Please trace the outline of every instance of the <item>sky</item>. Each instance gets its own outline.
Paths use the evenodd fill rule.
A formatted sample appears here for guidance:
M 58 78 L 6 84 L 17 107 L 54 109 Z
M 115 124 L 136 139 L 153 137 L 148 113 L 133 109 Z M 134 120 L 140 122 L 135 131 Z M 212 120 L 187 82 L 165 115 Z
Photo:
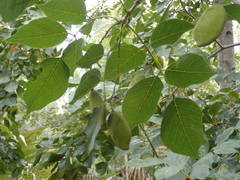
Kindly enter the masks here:
M 91 9 L 95 6 L 97 5 L 98 0 L 86 0 L 85 2 L 86 8 L 87 10 Z M 106 1 L 106 5 L 112 6 L 110 5 L 116 0 L 108 0 Z
M 87 10 L 91 9 L 95 6 L 93 5 L 96 5 L 98 0 L 86 0 L 85 2 Z

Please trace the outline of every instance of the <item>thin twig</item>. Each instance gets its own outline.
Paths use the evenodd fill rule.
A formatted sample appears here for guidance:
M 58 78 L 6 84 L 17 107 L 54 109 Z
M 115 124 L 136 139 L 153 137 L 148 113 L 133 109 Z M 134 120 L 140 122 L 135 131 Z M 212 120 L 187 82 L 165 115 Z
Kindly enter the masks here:
M 105 33 L 101 40 L 100 40 L 99 44 L 101 44 L 103 40 L 107 37 L 110 32 L 115 26 L 119 24 L 119 22 L 114 23 L 111 27 L 110 25 L 110 27 Z
M 129 25 L 127 25 L 130 30 L 134 33 L 143 45 L 147 51 L 154 61 L 157 66 L 159 66 L 159 65 L 158 61 L 157 61 L 152 53 L 148 47 L 143 40 L 133 28 Z M 162 68 L 162 67 L 158 67 L 160 71 Z
M 130 20 L 131 15 L 138 5 L 141 4 L 141 0 L 136 0 L 134 4 L 130 10 L 128 11 L 127 11 L 126 15 L 121 19 L 123 20 L 116 20 L 116 24 L 115 22 L 106 32 L 100 41 L 99 44 L 103 43 L 102 42 L 108 35 L 113 28 L 115 26 L 119 24 L 123 24 L 126 23 L 127 25 Z
M 144 125 L 140 125 L 140 127 L 148 141 L 152 149 L 154 155 L 158 158 L 159 158 L 159 157 L 152 143 L 145 130 L 143 126 Z
M 232 44 L 220 47 L 220 49 L 219 49 L 213 53 L 209 56 L 208 55 L 208 59 L 209 59 L 216 56 L 217 54 L 226 49 L 231 48 L 236 46 L 240 46 L 240 43 L 234 43 L 236 44 Z
M 183 2 L 181 1 L 183 0 L 179 0 L 180 3 L 185 13 L 189 15 L 192 19 L 195 19 L 195 16 L 191 15 L 193 14 L 187 10 Z
M 122 20 L 123 25 L 124 23 L 128 24 L 130 20 L 130 18 L 133 12 L 137 7 L 139 5 L 140 5 L 142 0 L 136 0 L 134 4 L 131 8 L 126 14 L 124 18 Z
M 215 40 L 215 41 L 221 49 L 222 47 L 223 49 L 223 45 L 219 42 L 217 41 L 219 40 Z

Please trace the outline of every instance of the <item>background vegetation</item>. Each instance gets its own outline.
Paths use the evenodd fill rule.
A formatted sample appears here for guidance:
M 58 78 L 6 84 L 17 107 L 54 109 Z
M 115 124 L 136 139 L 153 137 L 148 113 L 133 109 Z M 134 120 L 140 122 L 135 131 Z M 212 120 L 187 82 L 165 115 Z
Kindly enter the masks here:
M 240 179 L 240 138 L 239 134 L 240 128 L 240 93 L 240 54 L 236 47 L 240 46 L 239 41 L 232 44 L 226 44 L 219 39 L 227 34 L 223 34 L 209 46 L 197 47 L 192 35 L 192 31 L 198 19 L 206 9 L 216 3 L 210 0 L 193 1 L 189 0 L 125 0 L 113 1 L 110 6 L 105 0 L 100 0 L 94 8 L 86 10 L 85 0 L 0 0 L 0 7 L 0 97 L 0 179 L 44 180 L 49 179 L 53 180 L 64 179 L 68 180 L 81 179 L 163 179 L 170 180 L 199 179 L 236 180 Z M 122 112 L 131 129 L 132 137 L 128 150 L 122 150 L 115 145 L 108 124 L 108 117 L 113 112 Z M 239 35 L 240 6 L 237 2 L 228 0 L 217 1 L 224 5 L 228 15 L 228 20 L 234 20 L 234 29 L 228 32 L 237 39 Z M 93 106 L 89 95 L 93 90 L 99 94 L 103 101 Z M 221 54 L 227 54 L 235 48 L 232 58 L 224 59 L 224 65 L 220 64 Z M 231 63 L 232 69 L 225 69 Z

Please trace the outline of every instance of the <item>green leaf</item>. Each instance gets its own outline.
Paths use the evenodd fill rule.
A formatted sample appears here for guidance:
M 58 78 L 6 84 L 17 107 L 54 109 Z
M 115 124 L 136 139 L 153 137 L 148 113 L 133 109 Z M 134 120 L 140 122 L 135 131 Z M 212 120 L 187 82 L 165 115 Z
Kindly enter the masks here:
M 96 172 L 101 175 L 104 175 L 106 173 L 108 165 L 106 162 L 101 162 L 97 164 L 96 165 Z
M 30 46 L 36 48 L 46 48 L 57 45 L 66 39 L 67 33 L 64 27 L 59 24 L 58 23 L 53 21 L 48 18 L 39 18 L 41 19 L 34 20 L 32 21 L 28 24 L 20 28 L 14 35 L 10 37 L 10 38 L 6 40 L 11 43 L 18 43 Z
M 39 7 L 48 17 L 56 21 L 60 21 L 64 22 L 68 24 L 80 24 L 85 20 L 86 16 L 86 8 L 83 0 L 53 0 L 47 3 L 48 4 L 40 5 Z
M 202 56 L 195 54 L 188 54 L 181 56 L 179 60 L 175 63 L 171 64 L 167 69 L 165 73 L 165 79 L 167 83 L 174 85 L 178 87 L 183 88 L 187 87 L 191 85 L 201 83 L 207 80 L 216 73 L 214 73 L 214 72 L 208 63 Z
M 100 82 L 101 75 L 99 71 L 97 69 L 93 69 L 84 74 L 77 89 L 76 90 L 72 103 L 73 103 L 77 100 L 84 96 L 85 95 Z
M 27 5 L 27 1 L 25 0 L 1 0 L 0 3 L 0 15 L 2 16 L 2 20 L 6 22 L 12 21 L 16 19 L 22 12 L 26 7 Z
M 157 104 L 161 94 L 162 88 L 163 90 L 163 85 L 161 81 L 158 77 L 151 77 L 141 81 L 131 88 L 127 93 L 124 99 L 122 108 L 124 117 L 125 117 L 129 124 L 131 128 L 133 128 L 139 124 L 144 122 L 146 121 L 155 113 Z
M 210 170 L 212 167 L 212 163 L 213 165 L 214 159 L 217 157 L 214 157 L 214 154 L 210 152 L 210 153 L 207 154 L 195 163 L 194 163 L 192 167 L 191 178 L 196 179 L 203 179 L 207 178 L 210 174 Z
M 102 45 L 100 44 L 93 44 L 88 50 L 84 56 L 79 60 L 79 66 L 83 68 L 87 68 L 91 67 L 91 65 L 98 62 L 102 57 L 104 53 L 104 50 Z
M 231 20 L 235 20 L 240 21 L 240 4 L 231 4 L 226 6 L 225 7 L 225 8 L 227 12 L 228 16 Z
M 177 19 L 171 19 L 162 22 L 157 26 L 153 32 L 151 39 L 151 43 L 152 47 L 156 48 L 162 45 L 171 44 L 175 43 L 182 35 L 184 33 L 188 31 L 194 27 L 192 24 L 186 21 Z
M 116 48 L 111 54 L 107 61 L 104 77 L 107 80 L 113 80 L 117 79 L 120 75 L 126 73 L 131 70 L 143 64 L 145 60 L 145 53 L 136 47 L 132 45 L 129 45 L 125 44 L 121 46 L 120 49 Z
M 198 105 L 189 99 L 183 98 L 174 98 L 172 102 L 168 105 L 165 111 L 162 123 L 161 130 L 161 138 L 164 144 L 170 149 L 174 152 L 185 155 L 194 157 L 198 157 L 198 151 L 199 147 L 203 144 L 204 140 L 203 126 L 202 121 L 202 113 Z
M 219 154 L 226 154 L 239 153 L 238 149 L 240 148 L 240 140 L 236 139 L 231 139 L 229 140 L 224 142 L 220 144 L 213 148 L 214 153 Z
M 84 35 L 89 35 L 92 29 L 92 27 L 94 23 L 95 22 L 89 22 L 83 26 L 80 30 Z
M 234 130 L 233 126 L 232 128 L 231 126 L 230 128 L 226 129 L 221 133 L 217 136 L 216 140 L 216 144 L 220 144 L 229 139 L 229 137 L 233 134 Z
M 87 144 L 87 150 L 89 154 L 93 149 L 95 144 L 95 142 L 96 138 L 100 130 L 105 117 L 105 110 L 104 106 L 100 106 L 93 109 L 93 116 L 88 122 L 88 124 L 85 130 L 88 139 Z
M 82 57 L 82 53 L 81 49 L 82 50 L 83 41 L 84 40 L 80 39 L 78 40 L 77 40 L 73 42 L 69 45 L 68 46 L 65 50 L 63 54 L 63 60 L 68 67 L 70 71 L 70 74 L 73 74 L 74 70 L 77 68 L 78 64 L 77 64 L 81 57 Z
M 164 155 L 166 156 L 164 159 L 164 160 L 167 164 L 167 166 L 165 167 L 161 167 L 155 171 L 154 175 L 157 180 L 170 180 L 171 178 L 172 177 L 177 176 L 178 173 L 182 170 L 183 170 L 187 163 L 189 159 L 189 157 L 180 155 L 172 152 L 171 151 L 167 151 Z M 182 179 L 180 178 L 176 178 L 176 180 Z
M 26 91 L 23 96 L 28 108 L 28 112 L 41 109 L 42 108 L 51 102 L 54 101 L 63 95 L 63 93 L 67 90 L 68 86 L 69 71 L 67 67 L 61 59 L 55 59 L 51 58 L 46 60 L 42 63 L 42 72 L 38 75 L 36 80 L 32 81 L 30 81 L 25 85 Z

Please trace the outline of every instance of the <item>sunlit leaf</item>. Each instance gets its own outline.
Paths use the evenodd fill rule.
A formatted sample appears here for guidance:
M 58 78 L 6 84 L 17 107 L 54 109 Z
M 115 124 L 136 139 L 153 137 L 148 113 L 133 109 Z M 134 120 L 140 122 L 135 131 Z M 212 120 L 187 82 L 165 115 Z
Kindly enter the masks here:
M 120 76 L 122 74 L 126 73 L 131 70 L 143 64 L 145 60 L 145 53 L 136 47 L 132 45 L 123 44 L 120 48 L 116 48 L 111 54 L 107 60 L 107 62 L 104 77 L 107 80 L 114 80 Z
M 170 149 L 174 152 L 185 155 L 194 157 L 198 157 L 198 151 L 199 147 L 203 144 L 204 140 L 203 128 L 202 119 L 202 113 L 200 109 L 197 104 L 189 99 L 181 98 L 174 98 L 170 104 L 167 107 L 165 111 L 164 116 L 162 123 L 161 130 L 161 138 L 164 144 Z
M 98 62 L 102 57 L 104 53 L 104 50 L 102 45 L 100 44 L 93 44 L 87 51 L 85 55 L 80 59 L 78 65 L 79 63 L 79 66 L 83 68 L 87 68 L 91 67 L 91 65 Z
M 62 42 L 66 38 L 67 34 L 65 28 L 56 22 L 53 21 L 48 18 L 42 18 L 32 21 L 28 24 L 23 26 L 12 36 L 9 39 L 5 40 L 11 43 L 17 43 L 27 45 L 36 48 L 45 48 L 49 47 L 54 46 Z
M 215 74 L 215 73 L 208 63 L 206 59 L 205 60 L 202 56 L 195 54 L 187 54 L 182 56 L 181 56 L 179 60 L 175 63 L 171 64 L 167 69 L 165 73 L 165 78 L 167 83 L 174 85 L 181 88 L 187 87 L 191 85 L 201 83 L 207 80 L 212 76 Z
M 139 124 L 140 123 L 142 123 L 146 121 L 153 115 L 156 110 L 157 104 L 161 94 L 162 88 L 163 90 L 163 85 L 161 81 L 158 77 L 150 77 L 139 82 L 128 91 L 124 99 L 123 104 L 123 108 L 122 106 L 124 116 L 128 122 L 131 128 L 133 128 Z
M 61 59 L 55 59 L 51 58 L 44 61 L 41 66 L 42 68 L 42 72 L 38 75 L 36 80 L 32 81 L 29 81 L 25 86 L 26 90 L 23 97 L 27 105 L 28 111 L 29 112 L 36 110 L 38 110 L 44 107 L 51 102 L 54 101 L 63 95 L 63 93 L 67 90 L 68 86 L 69 71 L 67 67 Z
M 96 69 L 93 69 L 89 71 L 82 76 L 80 83 L 77 89 L 76 90 L 72 103 L 73 103 L 77 100 L 84 96 L 85 95 L 100 82 L 100 78 L 101 78 L 100 72 Z
M 26 7 L 27 5 L 27 1 L 25 0 L 1 0 L 0 3 L 0 14 L 2 17 L 3 21 L 7 22 L 15 20 L 22 12 Z
M 79 40 L 77 40 L 73 42 L 69 45 L 68 46 L 64 51 L 63 56 L 63 60 L 68 67 L 70 71 L 70 74 L 72 74 L 77 67 L 79 65 L 77 64 L 79 60 L 82 56 L 82 48 L 83 40 L 81 39 Z
M 83 0 L 53 0 L 43 5 L 41 5 L 39 6 L 42 11 L 50 18 L 56 21 L 61 21 L 70 24 L 80 24 L 85 20 L 86 12 L 86 8 Z
M 194 27 L 192 24 L 186 21 L 177 19 L 171 19 L 162 22 L 157 26 L 153 32 L 151 39 L 151 44 L 154 48 L 158 47 L 162 45 L 171 44 L 175 43 L 182 35 L 184 33 L 188 31 Z

